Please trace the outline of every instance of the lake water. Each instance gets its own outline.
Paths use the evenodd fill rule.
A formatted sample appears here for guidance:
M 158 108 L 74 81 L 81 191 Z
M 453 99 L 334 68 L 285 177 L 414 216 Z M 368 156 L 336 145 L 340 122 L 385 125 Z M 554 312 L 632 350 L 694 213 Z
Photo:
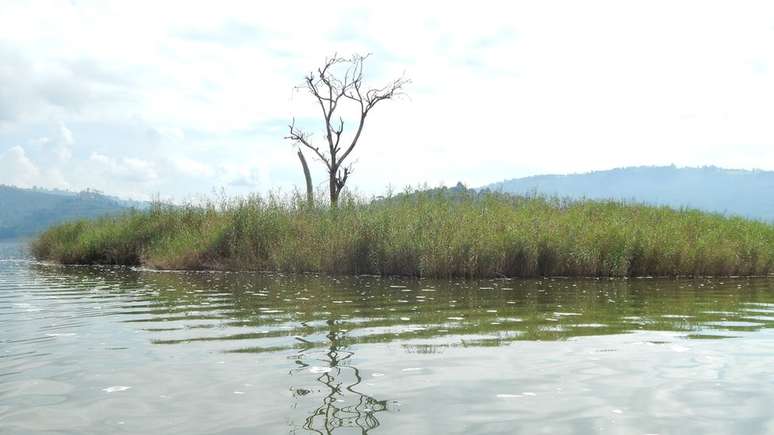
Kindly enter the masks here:
M 392 278 L 236 273 L 178 273 L 45 265 L 26 260 L 13 245 L 0 245 L 0 430 L 0 434 L 283 434 L 403 434 L 609 434 L 774 434 L 774 279 L 668 280 L 499 280 L 446 282 Z

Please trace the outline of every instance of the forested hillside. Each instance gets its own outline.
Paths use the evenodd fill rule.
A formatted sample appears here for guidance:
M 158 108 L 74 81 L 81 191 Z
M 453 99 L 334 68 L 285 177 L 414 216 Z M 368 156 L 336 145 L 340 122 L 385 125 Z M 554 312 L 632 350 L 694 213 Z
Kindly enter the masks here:
M 34 235 L 54 224 L 78 218 L 89 218 L 118 213 L 130 207 L 144 207 L 143 203 L 123 201 L 94 191 L 75 192 L 34 189 L 24 189 L 11 186 L 0 185 L 0 239 L 16 238 Z

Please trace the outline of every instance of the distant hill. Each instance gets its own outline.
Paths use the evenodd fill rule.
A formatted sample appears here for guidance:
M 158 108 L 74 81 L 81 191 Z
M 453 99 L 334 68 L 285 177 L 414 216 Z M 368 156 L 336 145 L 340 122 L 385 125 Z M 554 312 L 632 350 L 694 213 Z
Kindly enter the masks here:
M 0 185 L 0 239 L 7 239 L 32 236 L 44 230 L 51 225 L 69 220 L 80 218 L 89 218 L 119 213 L 132 207 L 143 208 L 147 205 L 141 202 L 127 201 L 105 195 L 95 191 L 72 192 L 59 190 L 27 189 L 4 185 Z
M 528 194 L 533 193 L 572 198 L 613 199 L 676 207 L 687 207 L 774 222 L 774 172 L 758 170 L 732 170 L 715 167 L 685 168 L 667 166 L 663 167 L 632 167 L 570 175 L 542 175 L 508 180 L 483 187 L 491 190 L 517 194 Z

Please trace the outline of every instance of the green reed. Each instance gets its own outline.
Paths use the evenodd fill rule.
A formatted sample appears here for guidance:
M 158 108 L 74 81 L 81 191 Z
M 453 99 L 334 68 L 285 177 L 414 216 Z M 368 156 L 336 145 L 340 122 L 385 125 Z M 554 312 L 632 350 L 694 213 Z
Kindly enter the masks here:
M 156 203 L 149 210 L 110 217 L 68 223 L 51 228 L 32 243 L 32 252 L 37 258 L 65 263 L 139 265 L 168 269 L 211 269 L 399 275 L 431 277 L 624 276 L 690 276 L 763 275 L 771 272 L 774 261 L 774 225 L 688 209 L 681 210 L 612 201 L 570 201 L 541 197 L 515 197 L 492 193 L 412 192 L 371 200 L 346 195 L 335 209 L 321 203 L 310 205 L 297 196 L 253 196 L 241 199 L 225 199 L 200 205 L 173 206 Z

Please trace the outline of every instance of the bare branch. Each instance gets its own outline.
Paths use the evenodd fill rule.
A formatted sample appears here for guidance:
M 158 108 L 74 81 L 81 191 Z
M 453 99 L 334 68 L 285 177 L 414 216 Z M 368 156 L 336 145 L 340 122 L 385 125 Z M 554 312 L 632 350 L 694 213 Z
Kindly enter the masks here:
M 302 145 L 314 152 L 326 165 L 329 168 L 331 168 L 330 162 L 326 155 L 319 150 L 319 148 L 312 145 L 309 139 L 310 135 L 295 127 L 295 117 L 290 125 L 289 123 L 289 135 L 284 138 L 290 140 L 295 144 L 300 146 Z
M 345 185 L 348 178 L 352 173 L 353 171 L 352 165 L 348 165 L 343 168 L 338 170 L 336 176 L 336 185 L 339 191 L 341 191 Z
M 369 90 L 366 94 L 366 98 L 367 104 L 366 111 L 370 111 L 378 102 L 385 100 L 391 99 L 404 94 L 403 90 L 405 86 L 409 84 L 410 80 L 402 77 L 396 80 L 382 88 Z
M 362 132 L 367 114 L 367 111 L 363 111 L 361 114 L 358 125 L 358 127 L 352 140 L 349 146 L 339 160 L 339 164 L 343 162 L 350 154 L 356 145 L 359 139 Z
M 339 151 L 339 145 L 342 133 L 343 133 L 344 127 L 344 122 L 342 117 L 339 117 L 339 127 L 333 130 L 336 136 L 336 137 L 334 149 L 335 153 Z

